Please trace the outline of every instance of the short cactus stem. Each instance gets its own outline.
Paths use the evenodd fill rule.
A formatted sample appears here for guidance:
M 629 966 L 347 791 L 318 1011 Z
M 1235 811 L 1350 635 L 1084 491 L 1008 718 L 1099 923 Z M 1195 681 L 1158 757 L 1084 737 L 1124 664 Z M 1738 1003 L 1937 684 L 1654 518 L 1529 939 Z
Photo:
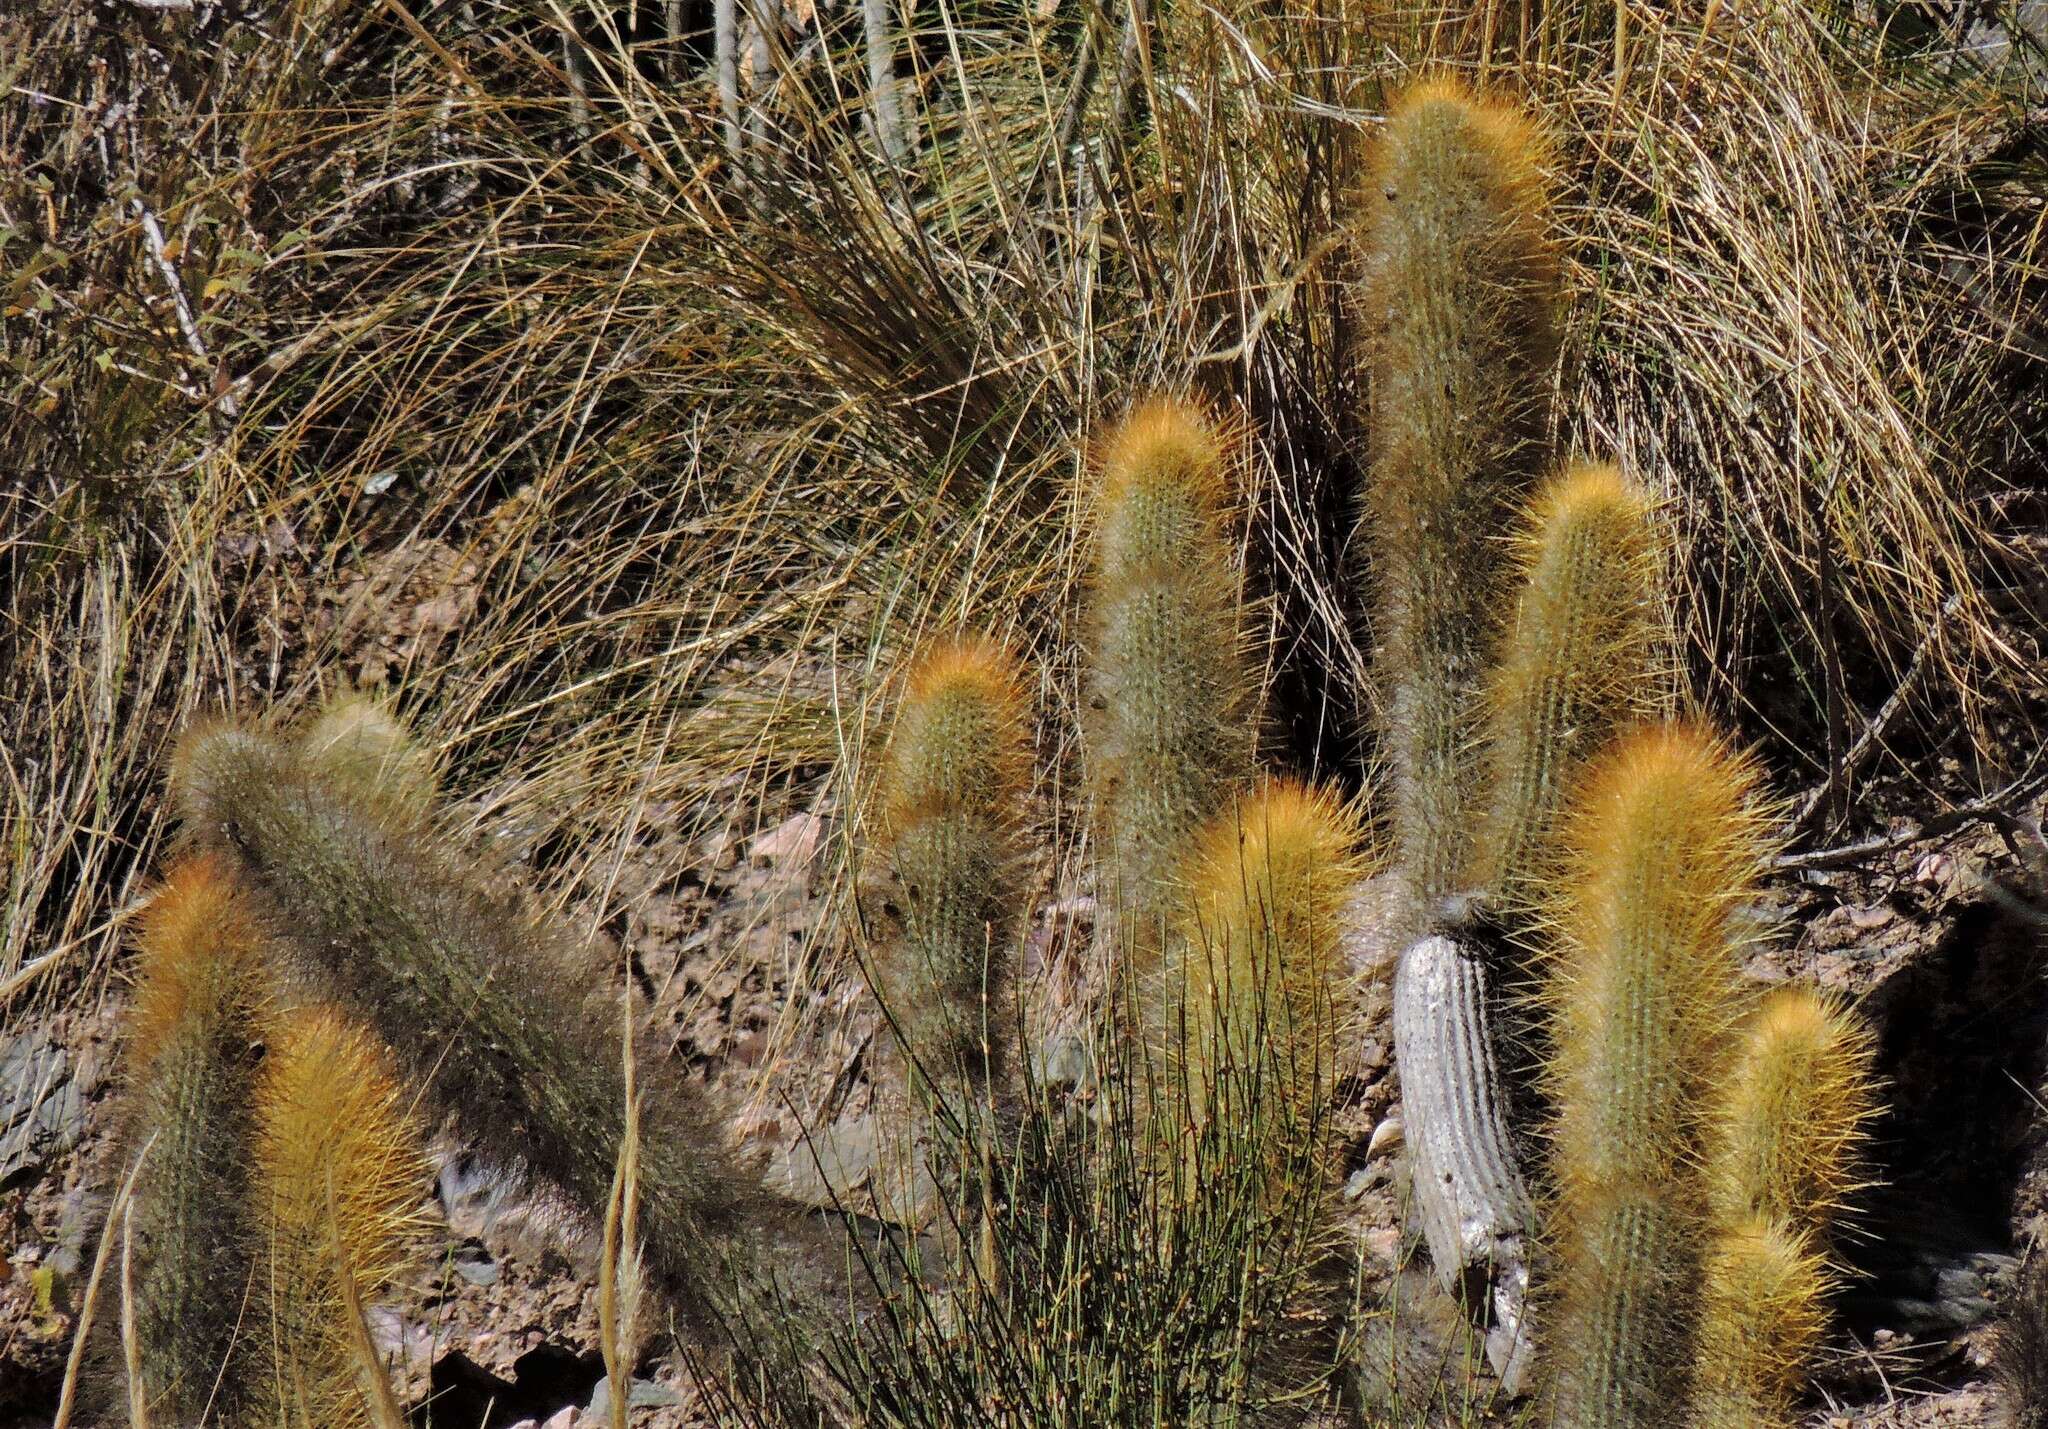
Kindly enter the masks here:
M 413 1238 L 423 1229 L 414 1216 L 428 1180 L 417 1127 L 388 1055 L 368 1033 L 329 1010 L 298 1011 L 275 1022 L 257 1091 L 253 1150 L 255 1215 L 260 1237 L 257 1305 L 271 1327 L 259 1338 L 275 1359 L 275 1422 L 305 1429 L 354 1429 L 371 1423 L 369 1401 L 360 1378 L 350 1317 L 391 1290 L 411 1259 Z
M 1826 1299 L 1832 1285 L 1824 1263 L 1804 1235 L 1777 1216 L 1753 1215 L 1716 1233 L 1708 1246 L 1697 1334 L 1695 1403 L 1692 1423 L 1696 1429 L 1792 1429 L 1799 1422 L 1798 1399 L 1826 1325 Z
M 1814 989 L 1789 985 L 1768 993 L 1744 1029 L 1713 1104 L 1706 1167 L 1711 1208 L 1718 1224 L 1735 1227 L 1756 1215 L 1778 1220 L 1824 1247 L 1853 1193 L 1862 1186 L 1869 1125 L 1877 1113 L 1873 1042 L 1867 1029 L 1840 1001 Z
M 880 791 L 881 843 L 892 934 L 876 954 L 877 992 L 903 1034 L 911 1062 L 932 1082 L 982 1098 L 1002 1076 L 1013 1018 L 1005 1004 L 1022 912 L 1025 806 L 1033 760 L 1028 706 L 1015 658 L 991 640 L 971 638 L 945 642 L 924 653 L 910 668 L 900 709 L 885 755 Z
M 1154 1102 L 1155 1133 L 1166 1148 L 1192 1149 L 1221 1126 L 1265 1167 L 1272 1193 L 1317 1176 L 1336 1058 L 1335 998 L 1345 903 L 1359 870 L 1355 813 L 1331 794 L 1281 779 L 1254 791 L 1200 832 L 1185 862 L 1186 904 L 1154 995 L 1144 1001 L 1154 1072 L 1165 1090 Z

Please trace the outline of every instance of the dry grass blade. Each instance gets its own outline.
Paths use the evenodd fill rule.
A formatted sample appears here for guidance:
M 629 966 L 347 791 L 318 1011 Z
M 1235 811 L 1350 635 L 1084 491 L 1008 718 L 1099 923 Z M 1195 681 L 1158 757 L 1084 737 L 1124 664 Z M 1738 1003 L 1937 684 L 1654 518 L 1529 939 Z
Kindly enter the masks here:
M 142 1370 L 140 1343 L 136 1325 L 132 1268 L 133 1228 L 132 1199 L 122 1205 L 121 1295 L 121 1340 L 128 1390 L 130 1429 L 149 1429 L 149 1416 Z
M 96 1312 L 100 1288 L 115 1242 L 114 1228 L 117 1221 L 125 1222 L 137 1180 L 150 1152 L 151 1144 L 145 1142 L 109 1208 L 81 1302 L 72 1345 L 66 1363 L 53 1429 L 67 1429 L 75 1408 L 79 1381 Z M 124 1253 L 123 1276 L 125 1290 L 127 1280 L 126 1239 L 123 1235 Z
M 328 1166 L 327 1201 L 331 1251 L 334 1255 L 352 1359 L 367 1402 L 369 1418 L 375 1429 L 404 1429 L 408 1422 L 371 1335 L 338 1206 L 333 1185 L 333 1167 Z
M 639 1317 L 642 1279 L 638 1246 L 639 1105 L 635 1086 L 633 1007 L 628 999 L 622 1017 L 622 1050 L 625 1097 L 624 1127 L 611 1194 L 606 1206 L 599 1271 L 600 1346 L 609 1384 L 608 1410 L 612 1429 L 628 1429 L 631 1399 L 634 1327 Z

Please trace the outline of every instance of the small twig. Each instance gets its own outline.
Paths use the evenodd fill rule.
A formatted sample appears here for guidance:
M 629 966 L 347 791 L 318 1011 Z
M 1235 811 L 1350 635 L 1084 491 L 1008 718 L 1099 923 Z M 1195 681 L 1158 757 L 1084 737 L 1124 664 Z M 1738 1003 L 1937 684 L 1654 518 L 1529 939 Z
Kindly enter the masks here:
M 1783 872 L 1843 867 L 1943 836 L 1974 823 L 2017 820 L 2013 810 L 2048 788 L 2048 773 L 2030 773 L 1998 790 L 1896 833 L 1872 837 L 1828 849 L 1781 855 L 1773 862 L 1774 869 Z
M 714 58 L 722 124 L 727 152 L 736 163 L 743 158 L 743 134 L 740 115 L 738 81 L 738 35 L 736 0 L 714 0 Z
M 156 218 L 139 197 L 134 202 L 134 208 L 139 218 L 153 259 L 168 288 L 187 347 L 203 363 L 211 363 L 210 355 L 200 334 L 179 275 L 167 256 L 164 236 Z M 239 415 L 239 405 L 231 391 L 222 391 L 218 400 L 222 412 L 231 419 Z
M 864 38 L 867 53 L 871 124 L 884 157 L 892 163 L 901 163 L 907 152 L 907 140 L 895 71 L 895 38 L 891 21 L 890 0 L 863 0 L 862 11 Z
M 1932 664 L 1931 658 L 1945 624 L 1961 606 L 1961 595 L 1951 595 L 1940 609 L 1896 687 L 1821 784 L 1809 793 L 1792 816 L 1789 827 L 1795 832 L 1804 831 L 1848 779 L 1852 778 L 1907 705 L 1908 698 Z
M 570 90 L 572 124 L 579 138 L 587 142 L 591 136 L 592 116 L 589 97 L 588 64 L 581 39 L 571 24 L 564 23 L 561 28 L 561 41 L 563 64 Z
M 638 1316 L 642 1270 L 637 1247 L 639 1110 L 634 1051 L 633 1007 L 630 990 L 623 1002 L 622 1065 L 625 1122 L 603 1226 L 599 1284 L 600 1347 L 609 1387 L 609 1414 L 611 1429 L 628 1429 L 632 1366 L 629 1354 L 630 1330 Z

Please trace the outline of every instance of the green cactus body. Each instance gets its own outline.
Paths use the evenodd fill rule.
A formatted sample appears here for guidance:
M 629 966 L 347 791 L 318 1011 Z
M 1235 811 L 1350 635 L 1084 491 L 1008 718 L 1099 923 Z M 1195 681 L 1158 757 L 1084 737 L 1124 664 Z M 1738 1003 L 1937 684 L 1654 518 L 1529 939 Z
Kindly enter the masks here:
M 944 644 L 925 654 L 912 669 L 886 757 L 881 793 L 885 852 L 901 931 L 879 959 L 884 1001 L 904 1032 L 915 1062 L 936 1079 L 984 1092 L 1003 1073 L 1005 994 L 1024 892 L 1018 877 L 1022 860 L 1024 804 L 1031 766 L 1029 723 L 1015 661 L 993 642 L 970 640 Z
M 1801 1421 L 1796 1404 L 1810 1363 L 1824 1333 L 1829 1278 L 1822 1259 L 1808 1247 L 1807 1238 L 1778 1217 L 1756 1215 L 1716 1233 L 1708 1249 L 1697 1336 L 1694 1429 L 1791 1429 Z
M 1232 1139 L 1250 1137 L 1252 1154 L 1276 1177 L 1312 1176 L 1323 1109 L 1333 1087 L 1336 1046 L 1334 992 L 1343 961 L 1340 938 L 1345 902 L 1358 875 L 1358 824 L 1353 813 L 1327 793 L 1282 779 L 1249 795 L 1199 833 L 1185 861 L 1186 905 L 1155 995 L 1145 1000 L 1153 1063 L 1170 1087 L 1154 1107 L 1155 1133 L 1165 1149 L 1192 1152 L 1209 1124 L 1222 1119 Z
M 257 734 L 230 728 L 183 740 L 173 775 L 187 830 L 238 861 L 249 883 L 279 912 L 297 990 L 346 1009 L 394 1050 L 404 1074 L 481 1150 L 531 1174 L 598 1222 L 610 1194 L 626 1113 L 619 995 L 582 940 L 422 836 L 410 823 L 382 818 L 380 803 L 337 789 L 296 754 Z M 757 1175 L 729 1154 L 717 1119 L 659 1051 L 639 1055 L 641 1224 L 645 1230 L 650 1287 L 684 1319 L 714 1313 L 733 1289 L 725 1263 L 736 1245 L 752 1246 L 766 1265 L 786 1268 L 802 1253 L 806 1227 L 762 1191 Z
M 223 861 L 198 856 L 175 866 L 144 912 L 138 984 L 127 1046 L 130 1077 L 123 1157 L 145 1156 L 132 1196 L 133 1310 L 144 1404 L 156 1424 L 252 1424 L 261 1384 L 260 1337 L 250 1317 L 253 1244 L 248 1152 L 264 972 L 263 933 L 252 908 Z
M 1557 1115 L 1552 1137 L 1556 1197 L 1552 1219 L 1561 1300 L 1553 1320 L 1559 1429 L 1609 1429 L 1670 1424 L 1684 1393 L 1684 1337 L 1699 1294 L 1699 1251 L 1708 1221 L 1697 1168 L 1705 1109 L 1741 1010 L 1738 952 L 1730 915 L 1753 890 L 1764 854 L 1752 768 L 1716 738 L 1691 725 L 1652 727 L 1622 739 L 1590 768 L 1570 826 L 1568 854 L 1552 919 L 1556 935 L 1547 990 L 1555 1048 L 1548 1074 Z
M 1484 727 L 1483 679 L 1504 606 L 1498 536 L 1546 463 L 1546 406 L 1556 352 L 1557 262 L 1545 230 L 1546 197 L 1539 140 L 1518 112 L 1472 97 L 1454 83 L 1433 80 L 1408 91 L 1388 117 L 1364 194 L 1366 238 L 1365 310 L 1370 336 L 1371 426 L 1369 510 L 1354 546 L 1368 555 L 1377 579 L 1383 739 L 1393 776 L 1393 827 L 1414 897 L 1412 937 L 1441 916 L 1465 869 L 1474 833 L 1475 748 Z
M 1539 906 L 1544 886 L 1559 872 L 1561 814 L 1568 793 L 1584 765 L 1615 733 L 1658 712 L 1666 682 L 1660 666 L 1659 551 L 1656 528 L 1646 507 L 1611 465 L 1579 465 L 1547 484 L 1530 508 L 1517 548 L 1518 594 L 1514 616 L 1488 687 L 1489 733 L 1483 786 L 1487 798 L 1471 869 L 1461 881 L 1520 923 Z
M 1136 410 L 1110 441 L 1102 461 L 1097 510 L 1089 769 L 1097 818 L 1107 855 L 1103 867 L 1108 900 L 1127 945 L 1156 953 L 1175 901 L 1169 891 L 1191 838 L 1251 775 L 1255 736 L 1251 679 L 1225 521 L 1227 491 L 1222 439 L 1204 414 L 1182 403 L 1157 402 Z
M 1587 1195 L 1577 1203 L 1567 1246 L 1566 1282 L 1555 1310 L 1556 1341 L 1551 1422 L 1561 1429 L 1671 1429 L 1690 1393 L 1690 1340 L 1692 1301 L 1699 1289 L 1699 1207 L 1665 1187 L 1616 1186 Z

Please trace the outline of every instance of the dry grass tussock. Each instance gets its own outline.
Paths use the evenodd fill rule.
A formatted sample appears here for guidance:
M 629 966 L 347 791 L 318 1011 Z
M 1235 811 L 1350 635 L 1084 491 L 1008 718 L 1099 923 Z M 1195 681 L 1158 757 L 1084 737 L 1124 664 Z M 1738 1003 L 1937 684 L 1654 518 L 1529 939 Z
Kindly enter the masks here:
M 858 7 L 795 6 L 718 39 L 717 10 L 484 0 L 405 7 L 290 0 L 266 11 L 175 10 L 39 0 L 0 24 L 11 88 L 0 108 L 0 338 L 14 411 L 0 434 L 0 585 L 7 868 L 0 981 L 34 1004 L 99 988 L 163 818 L 152 786 L 172 726 L 203 705 L 295 706 L 361 648 L 391 552 L 435 552 L 420 579 L 459 613 L 399 644 L 383 664 L 480 826 L 540 852 L 560 893 L 606 917 L 617 864 L 650 827 L 713 827 L 754 794 L 823 786 L 868 737 L 874 676 L 929 633 L 970 615 L 1039 659 L 1049 728 L 1075 728 L 1073 493 L 1083 439 L 1138 392 L 1187 386 L 1244 414 L 1252 437 L 1249 562 L 1277 643 L 1270 677 L 1291 755 L 1348 754 L 1363 651 L 1343 553 L 1360 446 L 1347 244 L 1358 156 L 1391 86 L 1431 56 L 1530 95 L 1556 130 L 1578 303 L 1561 412 L 1575 444 L 1618 451 L 1683 513 L 1686 626 L 1697 662 L 1740 699 L 1752 655 L 1807 681 L 1803 710 L 1846 730 L 1869 651 L 1898 663 L 1954 593 L 1963 614 L 1944 636 L 1953 685 L 2015 668 L 2004 586 L 2038 419 L 2040 156 L 2028 144 L 2024 56 L 1986 72 L 1788 3 L 1699 22 L 1593 5 L 1487 7 L 1448 18 L 1356 0 L 1105 11 L 1081 6 L 917 6 L 886 105 L 873 103 Z

